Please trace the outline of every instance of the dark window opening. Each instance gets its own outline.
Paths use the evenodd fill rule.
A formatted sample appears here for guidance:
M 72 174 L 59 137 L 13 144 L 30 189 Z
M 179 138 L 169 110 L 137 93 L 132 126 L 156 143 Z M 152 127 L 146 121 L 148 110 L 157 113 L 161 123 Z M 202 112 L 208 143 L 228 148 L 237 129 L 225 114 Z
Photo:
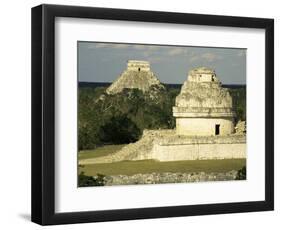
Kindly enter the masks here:
M 140 68 L 138 68 L 138 71 L 140 71 Z
M 220 126 L 221 125 L 217 124 L 215 126 L 215 135 L 219 135 L 220 133 Z

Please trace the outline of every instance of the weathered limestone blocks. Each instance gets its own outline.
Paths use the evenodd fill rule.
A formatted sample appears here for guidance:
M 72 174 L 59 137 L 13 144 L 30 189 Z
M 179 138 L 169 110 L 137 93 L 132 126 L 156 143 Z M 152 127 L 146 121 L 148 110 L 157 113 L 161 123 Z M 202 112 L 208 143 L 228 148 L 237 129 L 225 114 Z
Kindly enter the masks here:
M 246 135 L 236 135 L 214 136 L 185 136 L 171 135 L 164 138 L 159 138 L 155 139 L 151 155 L 152 159 L 155 159 L 161 161 L 175 161 L 186 160 L 227 159 L 231 159 L 246 158 Z
M 239 123 L 234 134 L 234 121 L 235 113 L 233 110 L 232 99 L 228 90 L 221 87 L 221 84 L 216 75 L 214 70 L 204 67 L 194 69 L 189 72 L 188 79 L 184 83 L 180 93 L 176 98 L 175 107 L 173 107 L 173 114 L 176 119 L 176 130 L 144 130 L 142 138 L 138 141 L 127 145 L 117 152 L 108 156 L 95 158 L 78 162 L 82 164 L 107 163 L 128 160 L 134 161 L 139 160 L 152 159 L 160 161 L 202 160 L 213 159 L 227 159 L 246 158 L 246 134 L 245 123 Z M 156 85 L 160 87 L 164 87 L 150 70 L 150 66 L 148 62 L 140 61 L 129 61 L 127 68 L 119 78 L 107 89 L 107 93 L 113 94 L 121 91 L 125 88 L 137 88 L 145 91 L 149 90 L 151 86 Z
M 171 145 L 161 145 L 155 144 L 153 150 L 152 154 L 152 158 L 161 161 L 172 161 L 193 160 L 203 160 L 226 159 L 239 159 L 246 158 L 246 143 L 231 143 L 209 144 L 193 144 Z
M 127 63 L 127 69 L 133 71 L 150 71 L 150 63 L 148 61 L 134 60 L 129 60 Z
M 127 69 L 108 87 L 106 91 L 109 94 L 115 94 L 120 92 L 124 89 L 128 88 L 129 89 L 138 89 L 144 91 L 142 92 L 146 92 L 150 90 L 152 86 L 156 86 L 156 87 L 164 89 L 164 85 L 162 85 L 155 74 L 151 71 L 149 62 L 145 61 L 131 60 L 129 60 L 127 64 Z
M 245 134 L 246 132 L 246 121 L 238 121 L 238 122 L 235 128 L 235 132 L 239 134 Z
M 236 134 L 221 136 L 195 136 L 177 135 L 175 130 L 145 130 L 141 139 L 135 143 L 132 143 L 124 147 L 116 153 L 106 156 L 87 160 L 81 160 L 78 164 L 87 164 L 108 163 L 129 160 L 134 161 L 139 160 L 152 159 L 160 161 L 171 161 L 192 160 L 233 159 L 246 158 L 246 135 L 236 135 Z
M 216 130 L 216 126 L 218 126 L 218 133 L 217 135 L 227 135 L 232 133 L 234 129 L 234 125 L 233 120 L 231 117 L 219 118 L 215 118 L 193 117 L 177 117 L 176 121 L 177 133 L 177 134 L 182 135 L 199 136 L 203 136 L 208 135 L 206 136 L 216 135 Z
M 189 72 L 187 81 L 184 82 L 180 93 L 176 98 L 175 108 L 173 106 L 173 114 L 176 119 L 176 126 L 177 134 L 182 135 L 192 135 L 190 136 L 199 135 L 227 135 L 234 132 L 234 126 L 233 121 L 235 114 L 233 110 L 232 99 L 228 90 L 221 87 L 221 84 L 216 75 L 214 70 L 204 67 L 194 69 Z
M 152 132 L 147 132 L 140 140 L 134 143 L 131 143 L 125 146 L 120 150 L 115 153 L 106 156 L 95 158 L 83 160 L 80 160 L 79 163 L 83 165 L 88 164 L 109 163 L 127 160 L 139 160 L 152 159 L 151 156 L 151 151 L 153 147 L 153 136 Z
M 201 172 L 191 173 L 169 173 L 171 172 L 163 173 L 138 174 L 129 176 L 125 175 L 121 175 L 105 176 L 105 185 L 123 185 L 146 184 L 152 184 L 175 183 L 180 183 L 195 182 L 218 181 L 224 181 L 235 180 L 237 176 L 237 171 L 233 170 L 231 171 L 218 173 L 214 172 L 210 173 Z

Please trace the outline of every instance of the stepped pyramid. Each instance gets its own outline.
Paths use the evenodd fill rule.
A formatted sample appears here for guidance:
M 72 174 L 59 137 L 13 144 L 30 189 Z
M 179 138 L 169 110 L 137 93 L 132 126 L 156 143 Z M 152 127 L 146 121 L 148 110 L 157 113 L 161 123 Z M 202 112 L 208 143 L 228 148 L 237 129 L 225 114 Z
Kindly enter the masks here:
M 155 74 L 151 71 L 150 67 L 150 63 L 146 61 L 134 60 L 129 60 L 127 63 L 127 69 L 108 87 L 106 91 L 109 94 L 115 94 L 120 92 L 124 89 L 126 88 L 133 89 L 138 89 L 144 92 L 145 92 L 149 91 L 152 86 L 156 86 L 160 89 L 164 87 L 157 78 Z

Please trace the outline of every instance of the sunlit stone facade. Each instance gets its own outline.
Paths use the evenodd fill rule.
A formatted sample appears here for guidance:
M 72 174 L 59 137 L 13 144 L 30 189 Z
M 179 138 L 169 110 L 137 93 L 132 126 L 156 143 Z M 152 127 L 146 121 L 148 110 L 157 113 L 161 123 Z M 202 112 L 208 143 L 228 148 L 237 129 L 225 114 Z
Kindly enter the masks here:
M 204 67 L 191 70 L 188 75 L 187 81 L 184 82 L 180 93 L 176 98 L 175 108 L 173 106 L 173 115 L 176 119 L 176 130 L 178 135 L 205 136 L 226 135 L 234 133 L 234 120 L 235 114 L 233 110 L 232 99 L 228 90 L 221 87 L 221 83 L 218 79 L 214 70 Z

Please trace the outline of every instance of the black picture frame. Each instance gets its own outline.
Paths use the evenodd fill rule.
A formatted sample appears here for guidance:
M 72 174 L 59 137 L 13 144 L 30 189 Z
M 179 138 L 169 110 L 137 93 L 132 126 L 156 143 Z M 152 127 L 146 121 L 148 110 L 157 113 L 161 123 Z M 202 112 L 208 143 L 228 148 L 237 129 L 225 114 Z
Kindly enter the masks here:
M 124 220 L 150 218 L 156 218 L 216 214 L 274 210 L 274 204 L 274 20 L 270 19 L 192 14 L 180 13 L 146 11 L 118 9 L 86 7 L 51 5 L 40 5 L 32 8 L 32 212 L 32 221 L 42 225 L 65 224 L 91 222 Z M 63 17 L 116 20 L 162 23 L 185 24 L 219 26 L 266 29 L 265 48 L 265 125 L 265 201 L 231 203 L 227 203 L 163 207 L 111 210 L 64 213 L 55 213 L 55 62 L 55 29 L 55 17 Z

